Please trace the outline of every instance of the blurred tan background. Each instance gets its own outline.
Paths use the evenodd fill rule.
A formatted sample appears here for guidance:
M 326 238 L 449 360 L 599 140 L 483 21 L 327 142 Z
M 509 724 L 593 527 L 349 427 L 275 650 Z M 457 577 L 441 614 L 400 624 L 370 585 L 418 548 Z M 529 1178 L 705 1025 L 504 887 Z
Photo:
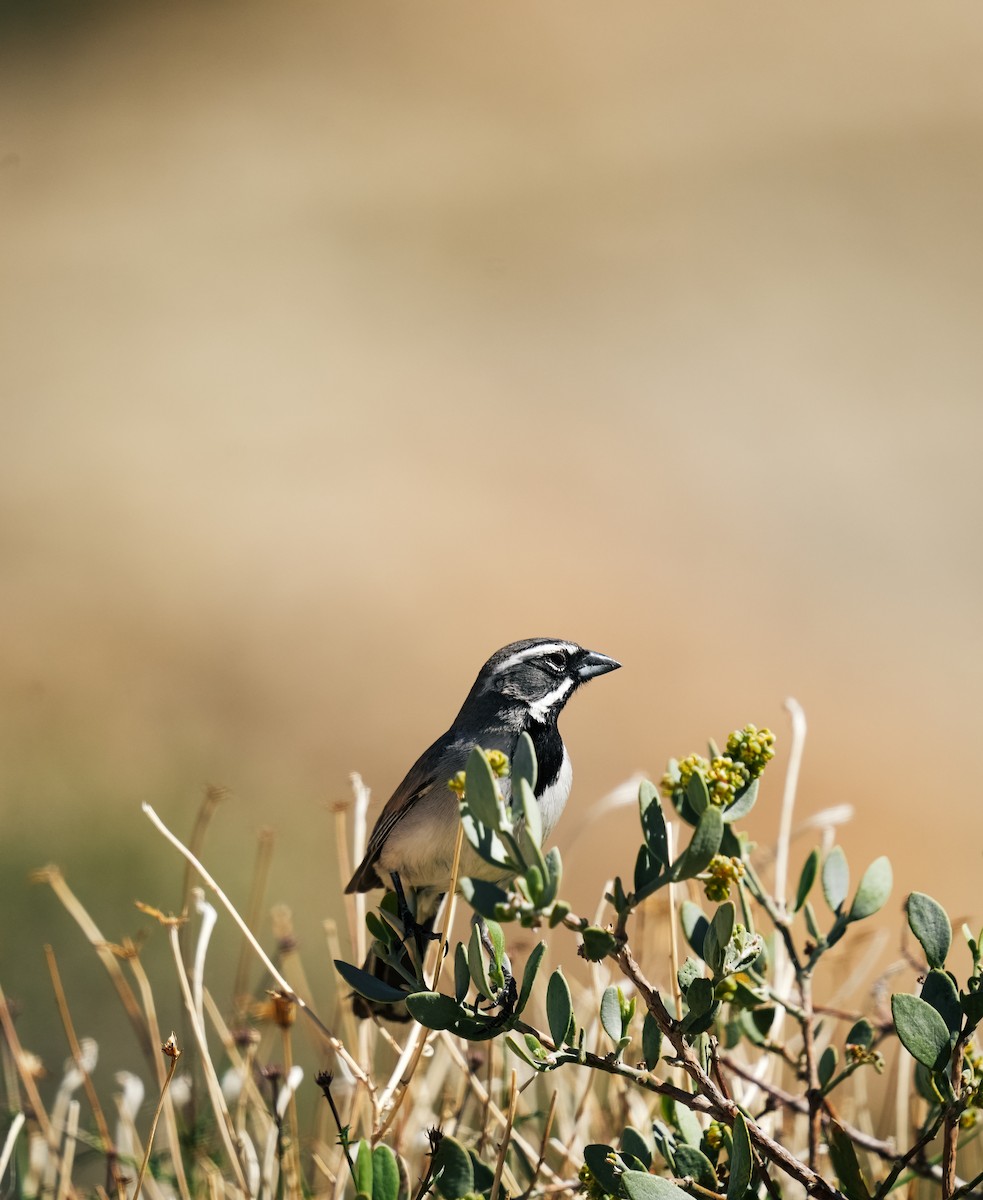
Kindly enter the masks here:
M 179 900 L 179 864 L 138 812 L 144 799 L 185 834 L 207 781 L 232 789 L 210 833 L 205 856 L 241 902 L 259 828 L 274 825 L 278 840 L 271 897 L 294 907 L 311 976 L 328 986 L 319 921 L 339 911 L 331 813 L 356 768 L 383 801 L 418 752 L 448 724 L 485 656 L 514 637 L 558 633 L 620 658 L 626 669 L 579 695 L 562 722 L 576 765 L 575 795 L 560 832 L 571 889 L 583 902 L 634 859 L 634 816 L 626 812 L 570 846 L 593 801 L 638 767 L 650 771 L 747 721 L 773 726 L 787 748 L 784 697 L 797 696 L 810 719 L 799 811 L 851 802 L 858 817 L 841 835 L 856 872 L 883 851 L 897 867 L 893 914 L 913 886 L 980 922 L 981 825 L 977 754 L 982 673 L 983 10 L 974 3 L 783 4 L 385 3 L 343 3 L 8 6 L 0 46 L 0 535 L 2 539 L 2 984 L 27 1003 L 24 1039 L 39 1045 L 51 1016 L 39 943 L 54 940 L 68 972 L 93 963 L 49 894 L 24 882 L 29 867 L 56 860 L 114 940 L 141 927 L 133 897 L 172 908 Z M 783 754 L 754 818 L 760 840 L 773 834 Z

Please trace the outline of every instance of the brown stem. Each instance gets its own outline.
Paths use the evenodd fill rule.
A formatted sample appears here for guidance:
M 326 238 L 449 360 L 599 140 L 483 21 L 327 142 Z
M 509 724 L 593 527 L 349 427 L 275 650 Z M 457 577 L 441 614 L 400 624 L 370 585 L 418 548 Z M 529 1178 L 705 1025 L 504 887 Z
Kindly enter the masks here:
M 808 1113 L 808 1104 L 806 1100 L 762 1079 L 758 1079 L 750 1070 L 727 1054 L 723 1053 L 719 1055 L 721 1064 L 729 1070 L 755 1086 L 782 1106 L 803 1114 Z M 875 1138 L 845 1122 L 838 1115 L 837 1122 L 854 1143 L 886 1160 L 896 1161 L 896 1151 L 892 1143 Z M 829 1114 L 824 1110 L 821 1115 L 824 1122 L 829 1121 Z
M 106 1155 L 108 1181 L 112 1183 L 120 1200 L 125 1200 L 126 1192 L 118 1166 L 117 1155 L 103 1111 L 90 1076 L 84 1065 L 81 1048 L 78 1041 L 52 946 L 45 945 L 44 950 L 57 1006 L 75 1064 L 82 1078 L 83 1085 L 103 1144 L 103 1150 Z
M 959 1130 L 960 1104 L 949 1107 L 945 1117 L 943 1139 L 942 1182 L 942 1200 L 950 1200 L 957 1187 L 957 1177 L 956 1170 Z M 963 1054 L 968 1036 L 964 1031 L 957 1040 L 951 1060 L 950 1077 L 956 1097 L 960 1095 Z
M 670 1016 L 659 993 L 642 973 L 628 946 L 624 944 L 614 957 L 624 975 L 634 983 L 648 1010 L 676 1051 L 680 1065 L 690 1075 L 714 1116 L 732 1126 L 739 1110 L 737 1105 L 726 1097 L 704 1070 L 698 1058 Z M 809 1195 L 825 1200 L 846 1200 L 842 1193 L 771 1138 L 752 1120 L 747 1125 L 749 1136 L 761 1155 L 800 1183 Z
M 799 972 L 802 1014 L 800 1025 L 802 1031 L 807 1080 L 807 1088 L 809 1143 L 808 1155 L 810 1168 L 815 1171 L 817 1167 L 821 1134 L 821 1111 L 822 1095 L 819 1083 L 815 1044 L 815 1032 L 811 974 L 807 969 Z

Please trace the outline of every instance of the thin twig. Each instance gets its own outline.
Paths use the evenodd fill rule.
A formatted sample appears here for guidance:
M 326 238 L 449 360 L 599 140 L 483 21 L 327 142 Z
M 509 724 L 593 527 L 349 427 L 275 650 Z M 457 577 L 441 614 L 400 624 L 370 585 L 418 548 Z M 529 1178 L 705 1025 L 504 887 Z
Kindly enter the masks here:
M 275 835 L 273 829 L 265 828 L 259 832 L 249 900 L 247 910 L 247 923 L 251 929 L 259 924 L 271 866 Z M 241 947 L 232 990 L 232 1002 L 237 1012 L 248 994 L 247 980 L 250 957 L 250 946 L 248 940 L 244 938 Z
M 150 805 L 145 803 L 141 806 L 144 813 L 161 833 L 194 867 L 203 881 L 217 896 L 282 991 L 291 998 L 320 1031 L 336 1054 L 341 1058 L 354 1076 L 374 1097 L 374 1084 L 342 1043 L 309 1007 L 301 997 L 297 995 L 266 954 L 247 925 L 219 885 L 203 865 L 164 824 Z
M 513 1068 L 511 1075 L 510 1094 L 505 1126 L 502 1137 L 490 1194 L 490 1200 L 497 1200 L 509 1145 L 511 1131 L 515 1116 L 517 1097 L 517 1079 L 516 1072 Z
M 22 1047 L 2 988 L 0 988 L 0 1025 L 15 1061 L 16 1068 L 24 1088 L 33 1113 L 47 1142 L 51 1145 L 53 1132 L 48 1114 L 44 1106 L 28 1063 L 27 1057 Z
M 685 1040 L 677 1025 L 671 1018 L 659 993 L 643 975 L 628 946 L 622 945 L 615 957 L 625 976 L 632 980 L 651 1014 L 676 1051 L 680 1063 L 690 1076 L 718 1119 L 732 1125 L 739 1110 L 735 1103 L 726 1099 L 704 1070 L 697 1056 Z M 783 1146 L 768 1136 L 756 1122 L 749 1121 L 747 1125 L 751 1140 L 767 1158 L 806 1189 L 807 1193 L 825 1200 L 845 1200 L 842 1193 L 809 1167 L 802 1163 Z
M 155 1061 L 158 1086 L 164 1102 L 163 1115 L 171 1161 L 182 1200 L 191 1200 L 179 1138 L 173 1102 L 169 1089 L 165 1085 L 166 1071 L 162 1059 L 158 1057 Z M 135 949 L 128 944 L 121 948 L 137 983 L 149 1030 L 157 1042 L 162 1043 L 151 985 Z
M 83 1084 L 99 1133 L 107 1159 L 107 1171 L 121 1200 L 126 1200 L 125 1187 L 118 1167 L 116 1150 L 97 1094 L 88 1071 L 85 1066 L 81 1048 L 78 1041 L 52 946 L 45 945 L 44 950 L 57 1006 L 75 1064 L 82 1078 Z
M 234 1135 L 234 1126 L 223 1095 L 214 1064 L 208 1052 L 205 1032 L 198 1023 L 194 999 L 184 965 L 177 922 L 167 927 L 180 986 L 193 1034 L 197 1043 L 204 1074 L 218 1129 L 239 1188 L 245 1195 L 249 1192 Z
M 124 976 L 109 942 L 105 939 L 88 912 L 70 889 L 60 869 L 53 865 L 31 872 L 31 882 L 47 883 L 69 913 L 80 927 L 102 962 L 118 995 L 147 1060 L 152 1066 L 157 1052 L 152 1040 L 141 1009 L 131 988 Z
M 152 1121 L 148 1136 L 143 1160 L 141 1165 L 132 1200 L 139 1200 L 151 1153 L 157 1127 L 164 1105 L 166 1093 L 173 1078 L 181 1052 L 177 1046 L 174 1033 L 161 1047 L 162 1053 L 170 1059 L 170 1065 L 158 1101 Z
M 920 1137 L 903 1156 L 897 1157 L 891 1170 L 877 1189 L 874 1200 L 881 1200 L 889 1194 L 904 1169 L 919 1156 L 922 1152 L 936 1137 L 945 1120 L 949 1110 L 947 1105 L 939 1113 L 937 1117 Z

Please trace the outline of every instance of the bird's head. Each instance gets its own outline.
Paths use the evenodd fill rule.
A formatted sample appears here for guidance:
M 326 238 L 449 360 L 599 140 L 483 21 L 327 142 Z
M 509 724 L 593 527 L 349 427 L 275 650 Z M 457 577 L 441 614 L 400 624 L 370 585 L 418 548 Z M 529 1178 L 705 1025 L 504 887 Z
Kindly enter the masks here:
M 510 644 L 497 651 L 483 666 L 465 704 L 487 702 L 489 698 L 497 696 L 526 709 L 531 720 L 544 723 L 555 720 L 570 697 L 579 686 L 593 677 L 618 669 L 621 663 L 605 655 L 585 649 L 575 643 L 556 638 L 532 638 Z

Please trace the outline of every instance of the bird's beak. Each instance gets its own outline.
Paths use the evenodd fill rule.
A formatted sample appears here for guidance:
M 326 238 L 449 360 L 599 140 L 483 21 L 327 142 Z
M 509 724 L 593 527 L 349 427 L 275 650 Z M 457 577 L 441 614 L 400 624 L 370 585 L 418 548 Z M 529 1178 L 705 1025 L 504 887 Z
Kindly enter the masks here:
M 587 651 L 580 659 L 576 666 L 576 674 L 579 680 L 583 682 L 595 677 L 618 669 L 622 665 L 617 661 L 601 653 Z

